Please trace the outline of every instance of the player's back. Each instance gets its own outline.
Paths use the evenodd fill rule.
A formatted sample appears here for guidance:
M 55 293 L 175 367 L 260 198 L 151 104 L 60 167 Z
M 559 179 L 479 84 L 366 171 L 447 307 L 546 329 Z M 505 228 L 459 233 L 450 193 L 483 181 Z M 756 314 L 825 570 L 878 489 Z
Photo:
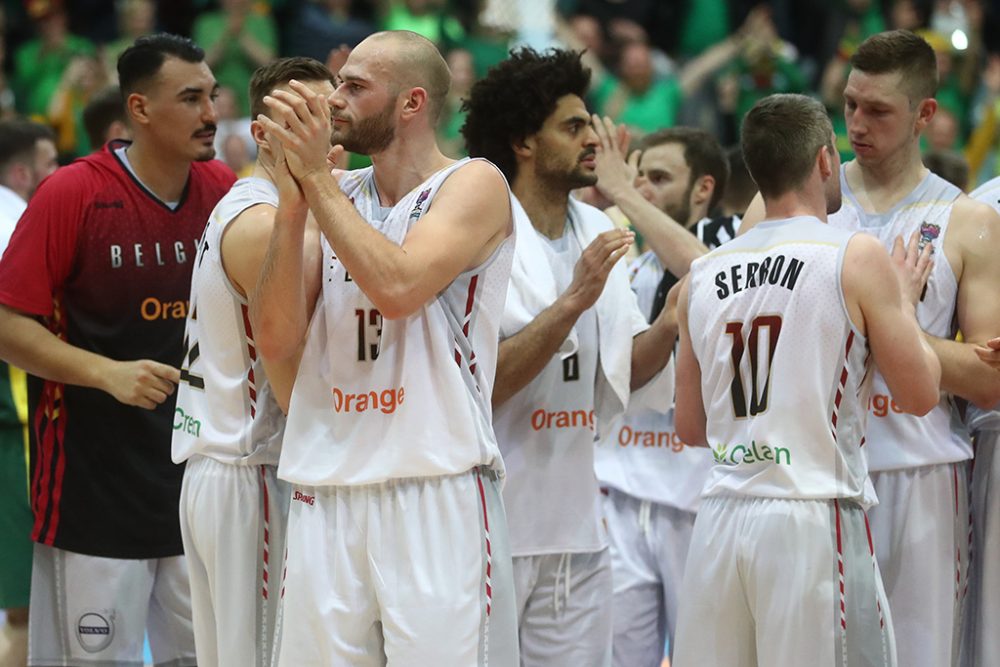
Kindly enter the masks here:
M 869 388 L 868 342 L 852 324 L 846 309 L 841 282 L 844 254 L 853 232 L 832 228 L 809 216 L 761 223 L 754 230 L 694 262 L 691 272 L 689 324 L 694 352 L 701 368 L 702 393 L 707 419 L 707 436 L 715 461 L 704 495 L 737 495 L 810 499 L 851 498 L 861 501 L 868 468 L 862 449 Z

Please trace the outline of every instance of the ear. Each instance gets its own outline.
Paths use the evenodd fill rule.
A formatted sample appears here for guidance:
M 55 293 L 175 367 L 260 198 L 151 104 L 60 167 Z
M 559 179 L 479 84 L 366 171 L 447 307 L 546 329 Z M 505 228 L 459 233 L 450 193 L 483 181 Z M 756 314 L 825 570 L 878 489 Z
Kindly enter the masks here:
M 516 157 L 526 159 L 533 157 L 536 149 L 536 142 L 533 136 L 531 136 L 524 138 L 516 139 L 511 143 L 511 147 Z
M 824 145 L 819 148 L 817 159 L 817 165 L 821 179 L 824 182 L 828 180 L 833 174 L 834 170 L 834 163 L 828 146 Z
M 125 101 L 126 111 L 129 117 L 136 123 L 142 125 L 148 125 L 150 121 L 148 114 L 148 110 L 149 102 L 147 97 L 140 93 L 135 92 L 130 94 Z
M 250 126 L 250 132 L 254 141 L 260 148 L 269 149 L 269 145 L 263 124 L 257 120 L 252 120 Z
M 917 109 L 917 118 L 915 128 L 918 134 L 923 131 L 930 123 L 935 115 L 938 108 L 938 103 L 936 99 L 930 98 L 926 98 L 919 103 Z
M 428 102 L 428 93 L 423 87 L 416 87 L 411 89 L 406 95 L 403 101 L 402 114 L 404 118 L 413 116 L 422 110 L 426 109 Z
M 713 175 L 705 174 L 697 179 L 692 190 L 692 203 L 700 205 L 710 201 L 715 189 L 716 182 Z

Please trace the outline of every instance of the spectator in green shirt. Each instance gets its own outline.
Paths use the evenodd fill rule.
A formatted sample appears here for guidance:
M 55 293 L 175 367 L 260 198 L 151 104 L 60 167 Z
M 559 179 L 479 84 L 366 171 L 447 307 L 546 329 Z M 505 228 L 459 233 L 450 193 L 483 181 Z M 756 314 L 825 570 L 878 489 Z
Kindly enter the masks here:
M 87 39 L 70 34 L 67 16 L 60 0 L 29 0 L 25 7 L 29 15 L 35 22 L 39 37 L 28 41 L 17 49 L 14 59 L 15 76 L 14 81 L 17 102 L 22 113 L 42 119 L 47 115 L 49 103 L 59 84 L 65 70 L 75 55 L 93 56 L 97 53 L 94 45 Z
M 236 94 L 239 114 L 245 116 L 249 114 L 248 90 L 250 78 L 255 70 L 271 61 L 276 56 L 277 44 L 277 28 L 271 15 L 253 12 L 251 0 L 221 0 L 221 11 L 202 13 L 195 22 L 193 30 L 193 40 L 206 51 L 206 61 L 220 85 L 230 87 Z

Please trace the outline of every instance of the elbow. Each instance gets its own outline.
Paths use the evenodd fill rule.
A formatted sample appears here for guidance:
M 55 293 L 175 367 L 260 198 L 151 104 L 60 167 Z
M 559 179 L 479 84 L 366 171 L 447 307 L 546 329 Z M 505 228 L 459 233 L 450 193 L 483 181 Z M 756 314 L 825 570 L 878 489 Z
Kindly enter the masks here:
M 685 445 L 707 447 L 707 439 L 705 429 L 699 429 L 683 422 L 682 420 L 678 420 L 676 424 L 676 435 Z
M 298 352 L 304 335 L 297 335 L 286 328 L 278 326 L 276 322 L 265 319 L 254 325 L 254 345 L 257 352 L 266 360 L 272 362 L 285 362 Z
M 904 397 L 894 397 L 895 402 L 903 412 L 917 416 L 923 416 L 927 414 L 939 404 L 940 400 L 940 396 L 936 384 L 933 385 L 929 384 L 925 387 L 920 388 L 916 391 L 911 391 Z
M 413 290 L 397 284 L 396 288 L 388 287 L 382 287 L 368 295 L 375 307 L 384 319 L 391 320 L 403 320 L 414 314 L 426 303 L 427 299 L 415 294 Z
M 993 381 L 981 391 L 977 392 L 975 396 L 969 397 L 969 400 L 979 409 L 986 411 L 997 409 L 1000 405 L 1000 381 Z M 1000 375 L 994 371 L 992 375 Z

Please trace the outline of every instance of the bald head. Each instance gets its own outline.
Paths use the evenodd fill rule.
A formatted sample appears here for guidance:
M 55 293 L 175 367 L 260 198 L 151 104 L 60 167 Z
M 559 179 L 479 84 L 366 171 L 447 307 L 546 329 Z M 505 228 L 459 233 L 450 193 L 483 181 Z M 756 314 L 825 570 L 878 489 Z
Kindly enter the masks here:
M 427 109 L 431 126 L 436 124 L 443 108 L 450 86 L 451 76 L 446 62 L 433 42 L 416 33 L 408 31 L 384 31 L 369 36 L 354 49 L 352 56 L 365 57 L 377 55 L 383 63 L 385 73 L 396 89 L 400 91 L 417 87 L 422 88 L 427 92 Z

